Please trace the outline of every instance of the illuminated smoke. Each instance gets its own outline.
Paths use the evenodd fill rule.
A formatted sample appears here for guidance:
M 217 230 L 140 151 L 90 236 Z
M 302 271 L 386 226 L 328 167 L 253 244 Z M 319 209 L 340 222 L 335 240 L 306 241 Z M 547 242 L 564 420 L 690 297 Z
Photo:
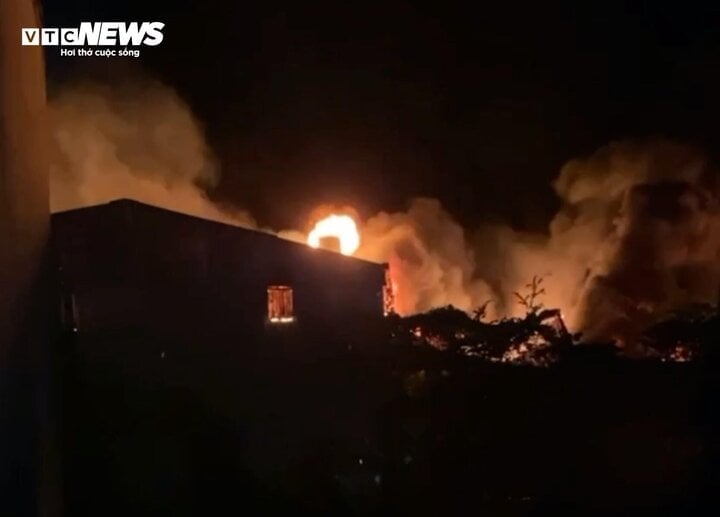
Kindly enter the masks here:
M 92 84 L 65 89 L 50 102 L 55 151 L 51 172 L 51 207 L 56 211 L 104 203 L 121 198 L 127 198 L 209 219 L 255 227 L 253 218 L 244 211 L 218 207 L 207 198 L 206 191 L 218 180 L 218 171 L 200 128 L 189 109 L 173 91 L 159 83 L 146 81 L 120 87 Z M 494 296 L 484 281 L 474 278 L 475 262 L 462 229 L 433 199 L 413 200 L 407 213 L 380 213 L 363 223 L 360 234 L 363 244 L 357 255 L 372 260 L 390 263 L 398 289 L 398 311 L 407 314 L 449 304 L 469 310 Z M 317 209 L 311 220 L 318 221 L 334 212 L 351 214 L 358 221 L 357 214 L 349 207 L 324 206 Z M 298 242 L 307 242 L 307 235 L 297 230 L 283 230 L 277 235 Z M 350 254 L 358 244 L 354 238 L 343 251 Z
M 430 199 L 414 199 L 406 213 L 380 213 L 366 221 L 361 227 L 362 243 L 357 255 L 370 260 L 389 262 L 393 279 L 397 286 L 396 311 L 401 314 L 408 314 L 450 304 L 465 310 L 471 310 L 493 296 L 485 281 L 474 277 L 475 264 L 473 252 L 468 248 L 463 228 L 444 211 L 438 201 Z
M 486 225 L 469 231 L 460 227 L 435 199 L 414 199 L 406 212 L 381 213 L 359 222 L 361 243 L 356 256 L 390 264 L 397 295 L 397 311 L 409 314 L 451 304 L 468 312 L 491 300 L 488 317 L 521 316 L 524 310 L 512 298 L 535 274 L 545 277 L 544 305 L 561 308 L 570 329 L 583 331 L 587 339 L 614 339 L 631 344 L 642 328 L 664 314 L 692 303 L 717 303 L 720 290 L 720 201 L 718 177 L 698 150 L 664 140 L 606 145 L 588 158 L 572 160 L 562 168 L 553 185 L 562 205 L 544 234 L 523 233 L 503 224 Z M 173 91 L 157 83 L 146 82 L 140 85 L 117 87 L 93 85 L 70 88 L 50 100 L 55 150 L 51 173 L 51 206 L 55 211 L 128 198 L 206 218 L 255 227 L 248 213 L 213 204 L 205 195 L 218 179 L 218 172 L 200 128 L 188 108 Z M 289 229 L 278 235 L 299 242 L 306 242 L 307 234 Z
M 217 181 L 217 169 L 200 128 L 188 108 L 173 91 L 156 82 L 145 81 L 120 87 L 94 84 L 77 86 L 65 90 L 49 101 L 55 148 L 51 168 L 51 210 L 56 211 L 103 203 L 120 198 L 129 198 L 150 204 L 206 218 L 235 224 L 254 225 L 252 218 L 244 211 L 221 208 L 207 199 L 205 191 Z
M 566 205 L 554 222 L 554 239 L 564 238 L 571 248 L 585 232 L 587 245 L 595 245 L 596 257 L 588 262 L 586 271 L 578 288 L 581 294 L 577 311 L 577 324 L 589 339 L 613 339 L 632 344 L 643 327 L 668 313 L 692 304 L 717 304 L 720 285 L 720 220 L 718 176 L 700 152 L 693 148 L 666 141 L 612 144 L 601 149 L 586 160 L 571 162 L 563 168 L 555 186 Z
M 548 307 L 561 308 L 569 328 L 582 331 L 587 339 L 612 339 L 631 345 L 644 327 L 673 311 L 695 303 L 717 303 L 720 290 L 720 203 L 718 177 L 697 149 L 666 141 L 616 143 L 603 147 L 587 159 L 572 160 L 563 167 L 553 185 L 563 204 L 544 234 L 523 233 L 504 225 L 487 225 L 469 234 L 433 200 L 415 199 L 407 212 L 376 215 L 362 225 L 363 244 L 358 255 L 375 260 L 389 261 L 399 292 L 398 312 L 411 313 L 449 304 L 470 311 L 490 299 L 494 300 L 488 316 L 522 316 L 524 309 L 514 302 L 512 292 L 521 291 L 533 275 L 544 276 L 546 293 L 541 300 Z

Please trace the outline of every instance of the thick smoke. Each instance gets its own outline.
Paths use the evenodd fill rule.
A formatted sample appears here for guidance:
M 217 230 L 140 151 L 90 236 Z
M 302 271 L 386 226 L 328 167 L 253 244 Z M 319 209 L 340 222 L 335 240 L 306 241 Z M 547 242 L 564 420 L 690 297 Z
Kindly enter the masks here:
M 693 303 L 717 303 L 720 286 L 720 190 L 717 176 L 697 149 L 665 141 L 610 144 L 587 158 L 573 160 L 564 166 L 553 184 L 562 204 L 545 234 L 523 233 L 504 225 L 488 225 L 468 233 L 433 199 L 414 199 L 406 212 L 379 213 L 360 223 L 362 242 L 359 257 L 389 263 L 397 293 L 397 312 L 408 314 L 450 304 L 469 312 L 491 300 L 488 317 L 519 316 L 525 310 L 514 301 L 513 292 L 521 292 L 534 275 L 543 275 L 546 292 L 541 301 L 547 306 L 561 308 L 568 326 L 584 332 L 587 339 L 613 339 L 632 344 L 643 327 L 669 312 Z M 50 101 L 56 149 L 51 176 L 51 204 L 55 211 L 128 198 L 206 218 L 248 226 L 255 226 L 247 212 L 219 207 L 207 199 L 206 192 L 218 179 L 218 172 L 200 128 L 187 106 L 169 89 L 157 83 L 118 87 L 92 85 L 66 90 Z M 306 233 L 287 229 L 278 235 L 303 243 Z
M 488 225 L 469 233 L 445 211 L 436 199 L 412 199 L 408 211 L 393 213 L 381 213 L 365 221 L 361 229 L 363 241 L 357 255 L 370 260 L 388 262 L 397 293 L 396 310 L 402 315 L 425 311 L 435 307 L 450 305 L 471 312 L 487 303 L 486 316 L 491 318 L 524 315 L 524 309 L 516 303 L 513 292 L 525 292 L 525 285 L 536 275 L 546 277 L 546 292 L 542 300 L 547 306 L 566 307 L 566 320 L 572 320 L 572 300 L 577 301 L 580 286 L 590 261 L 597 251 L 586 235 L 580 231 L 571 253 L 566 245 L 570 235 L 555 237 L 519 232 L 505 225 Z
M 602 148 L 588 158 L 573 160 L 563 167 L 553 185 L 563 204 L 544 234 L 523 233 L 502 225 L 483 226 L 470 236 L 434 200 L 414 200 L 407 212 L 377 215 L 364 223 L 361 256 L 389 262 L 398 288 L 398 312 L 411 313 L 450 303 L 468 312 L 492 298 L 490 316 L 519 316 L 526 310 L 514 301 L 513 292 L 522 292 L 534 274 L 545 277 L 544 306 L 561 308 L 568 326 L 584 332 L 586 339 L 615 339 L 622 343 L 633 343 L 640 331 L 652 322 L 690 304 L 716 303 L 720 286 L 720 210 L 718 178 L 697 149 L 666 141 L 615 143 Z
M 252 218 L 244 211 L 222 209 L 208 200 L 205 193 L 216 181 L 218 172 L 199 126 L 188 108 L 173 91 L 156 82 L 145 81 L 116 87 L 96 84 L 78 86 L 65 90 L 49 101 L 55 148 L 51 171 L 51 210 L 56 211 L 103 203 L 120 198 L 130 198 L 150 204 L 207 218 L 236 224 L 253 225 Z
M 701 153 L 690 147 L 664 141 L 614 144 L 601 149 L 587 160 L 570 162 L 563 169 L 554 186 L 566 204 L 553 223 L 553 243 L 563 238 L 572 250 L 585 232 L 587 242 L 595 247 L 595 258 L 587 262 L 587 270 L 578 286 L 579 295 L 576 322 L 589 339 L 614 339 L 631 344 L 646 325 L 670 312 L 692 304 L 717 304 L 720 284 L 720 212 L 718 202 L 718 177 Z
M 366 221 L 362 226 L 361 233 L 363 240 L 358 254 L 371 260 L 388 262 L 397 286 L 396 310 L 402 315 L 450 304 L 468 311 L 493 297 L 489 287 L 482 279 L 475 277 L 475 258 L 466 241 L 463 228 L 444 211 L 438 201 L 430 199 L 414 199 L 407 212 L 390 214 L 382 212 Z

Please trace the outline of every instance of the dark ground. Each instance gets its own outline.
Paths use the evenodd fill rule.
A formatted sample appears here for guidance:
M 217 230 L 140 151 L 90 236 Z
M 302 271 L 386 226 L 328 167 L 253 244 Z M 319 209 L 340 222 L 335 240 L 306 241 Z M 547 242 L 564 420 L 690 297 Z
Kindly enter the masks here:
M 326 343 L 317 349 L 337 352 L 308 354 L 281 350 L 282 335 L 253 354 L 243 343 L 171 343 L 130 336 L 72 337 L 65 340 L 66 370 L 64 440 L 66 515 L 393 514 L 557 515 L 561 512 L 579 515 L 709 515 L 720 508 L 720 474 L 717 365 L 711 359 L 689 364 L 620 360 L 563 362 L 547 368 L 500 365 L 421 349 L 388 345 L 348 350 L 346 344 Z

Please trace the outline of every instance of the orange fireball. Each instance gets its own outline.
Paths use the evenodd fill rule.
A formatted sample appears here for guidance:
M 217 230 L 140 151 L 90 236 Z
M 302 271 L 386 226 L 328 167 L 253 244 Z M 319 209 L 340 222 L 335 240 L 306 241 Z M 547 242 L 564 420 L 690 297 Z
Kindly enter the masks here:
M 356 224 L 352 217 L 342 214 L 332 214 L 320 220 L 315 225 L 313 229 L 308 235 L 307 241 L 308 245 L 314 248 L 319 248 L 322 239 L 329 238 L 336 238 L 339 242 L 339 250 L 344 255 L 352 255 L 358 248 L 360 244 L 360 235 Z

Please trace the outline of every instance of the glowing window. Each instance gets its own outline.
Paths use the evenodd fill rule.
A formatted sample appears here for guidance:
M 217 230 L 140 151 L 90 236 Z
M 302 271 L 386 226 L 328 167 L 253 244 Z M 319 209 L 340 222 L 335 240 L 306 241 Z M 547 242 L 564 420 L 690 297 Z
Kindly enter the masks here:
M 293 306 L 293 293 L 292 288 L 285 286 L 269 286 L 267 291 L 268 295 L 268 320 L 272 323 L 290 323 L 295 320 Z

